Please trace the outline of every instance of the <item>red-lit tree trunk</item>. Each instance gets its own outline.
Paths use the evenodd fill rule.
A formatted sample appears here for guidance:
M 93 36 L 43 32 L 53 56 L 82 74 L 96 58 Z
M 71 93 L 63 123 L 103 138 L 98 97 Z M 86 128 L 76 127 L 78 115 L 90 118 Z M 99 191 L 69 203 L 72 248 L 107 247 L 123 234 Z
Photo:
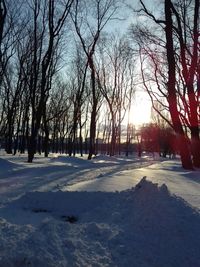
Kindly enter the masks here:
M 192 41 L 189 45 L 191 48 L 190 58 L 188 61 L 188 56 L 186 47 L 188 46 L 186 39 L 187 32 L 185 32 L 185 27 L 188 26 L 184 21 L 184 27 L 182 27 L 182 20 L 181 16 L 171 1 L 170 2 L 171 7 L 172 11 L 176 18 L 177 22 L 177 27 L 176 32 L 178 36 L 178 40 L 180 45 L 180 59 L 181 57 L 180 64 L 181 64 L 184 83 L 187 89 L 188 103 L 188 118 L 190 126 L 191 136 L 191 151 L 193 159 L 193 163 L 194 167 L 200 167 L 200 136 L 198 112 L 199 106 L 198 97 L 195 93 L 194 82 L 195 84 L 195 73 L 198 67 L 199 33 L 199 20 L 200 4 L 199 0 L 195 0 L 194 4 L 193 23 L 191 31 L 192 37 Z
M 168 66 L 168 81 L 167 85 L 168 97 L 169 109 L 174 129 L 177 135 L 178 145 L 178 146 L 180 153 L 183 168 L 188 169 L 192 169 L 193 167 L 191 159 L 191 156 L 187 139 L 184 132 L 177 107 L 178 106 L 176 92 L 176 72 L 175 65 L 176 67 L 175 58 L 175 54 L 173 42 L 173 24 L 172 20 L 171 1 L 167 0 L 165 0 L 165 14 L 166 24 L 165 28 L 166 40 L 167 62 Z

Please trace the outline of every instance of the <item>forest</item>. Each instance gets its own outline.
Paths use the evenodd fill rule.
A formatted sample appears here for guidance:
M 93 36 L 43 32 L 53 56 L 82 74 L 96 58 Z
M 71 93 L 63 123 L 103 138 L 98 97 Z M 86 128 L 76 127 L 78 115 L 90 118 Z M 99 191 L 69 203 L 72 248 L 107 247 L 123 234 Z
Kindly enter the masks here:
M 163 156 L 179 154 L 184 169 L 200 168 L 200 20 L 200 0 L 163 0 L 162 3 L 157 1 L 145 1 L 95 0 L 18 0 L 0 0 L 0 147 L 10 154 L 23 153 L 27 152 L 28 162 L 33 162 L 36 153 L 43 153 L 46 158 L 50 152 L 67 153 L 69 156 L 86 153 L 90 159 L 99 152 L 112 156 L 124 152 L 128 155 L 132 151 L 137 151 L 139 156 L 142 150 L 161 153 Z M 131 123 L 131 117 L 140 114 L 131 114 L 137 90 L 146 90 L 152 105 L 151 123 L 137 127 Z

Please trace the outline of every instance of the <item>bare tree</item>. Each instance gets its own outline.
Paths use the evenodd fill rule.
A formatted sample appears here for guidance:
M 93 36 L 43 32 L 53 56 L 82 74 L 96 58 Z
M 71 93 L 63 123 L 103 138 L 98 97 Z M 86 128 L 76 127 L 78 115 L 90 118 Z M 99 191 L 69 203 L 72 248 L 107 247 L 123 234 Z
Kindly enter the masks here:
M 194 167 L 200 167 L 200 132 L 199 128 L 200 120 L 198 113 L 199 104 L 198 94 L 196 94 L 195 83 L 197 72 L 198 62 L 198 58 L 200 55 L 199 35 L 200 27 L 199 29 L 200 19 L 200 4 L 198 0 L 195 0 L 193 4 L 188 1 L 183 2 L 185 3 L 178 2 L 177 4 L 173 4 L 170 0 L 170 7 L 176 19 L 176 24 L 174 23 L 173 25 L 175 33 L 177 36 L 179 47 L 181 71 L 183 78 L 183 86 L 186 87 L 186 94 L 188 98 L 188 114 L 187 114 L 190 127 L 191 135 L 191 146 L 193 158 L 193 163 Z M 188 8 L 192 8 L 193 14 L 190 9 Z
M 73 118 L 71 131 L 69 139 L 69 153 L 70 157 L 72 154 L 72 152 L 75 157 L 76 151 L 77 141 L 82 147 L 82 129 L 83 125 L 81 121 L 83 108 L 83 104 L 85 100 L 87 101 L 85 98 L 86 93 L 85 92 L 85 88 L 87 76 L 88 63 L 87 62 L 83 56 L 80 49 L 80 46 L 77 46 L 76 51 L 76 55 L 73 64 L 74 73 L 72 73 L 71 86 L 71 97 L 73 105 Z M 78 126 L 79 128 L 79 137 L 78 134 Z
M 164 103 L 163 107 L 170 111 L 171 120 L 159 113 L 174 129 L 177 135 L 179 143 L 179 149 L 181 156 L 183 167 L 189 169 L 193 166 L 198 167 L 199 156 L 197 151 L 194 147 L 193 142 L 198 148 L 199 132 L 198 101 L 194 83 L 195 82 L 194 75 L 197 71 L 198 34 L 199 8 L 199 1 L 192 2 L 190 1 L 184 1 L 184 11 L 183 9 L 182 2 L 176 1 L 173 5 L 172 1 L 165 1 L 163 6 L 164 18 L 156 18 L 153 13 L 147 9 L 143 1 L 140 1 L 141 5 L 141 12 L 151 19 L 154 31 L 152 32 L 150 27 L 138 27 L 136 31 L 135 37 L 138 41 L 140 48 L 142 77 L 145 87 L 151 98 L 153 105 L 155 100 L 161 104 Z M 187 134 L 184 128 L 183 124 L 187 124 L 191 132 L 192 140 L 192 148 L 193 164 L 191 161 L 190 149 Z M 188 11 L 191 17 L 193 13 L 193 20 L 186 17 Z M 152 68 L 152 72 L 146 65 L 147 60 Z M 151 87 L 152 84 L 156 85 L 157 91 Z M 162 98 L 166 98 L 166 102 L 161 100 Z M 154 104 L 155 110 L 159 111 Z M 158 32 L 157 25 L 160 29 Z
M 22 35 L 22 26 L 20 22 L 21 19 L 19 10 L 21 5 L 20 3 L 14 6 L 14 3 L 11 1 L 8 6 L 5 1 L 1 1 L 1 14 L 0 55 L 0 91 L 2 104 L 0 127 L 3 126 L 2 132 L 4 133 L 5 141 L 5 146 L 7 153 L 12 153 L 13 134 L 17 135 L 17 130 L 19 129 L 21 112 L 19 108 L 24 84 L 23 78 L 23 73 L 22 69 L 19 65 L 18 55 L 17 48 L 17 43 Z M 4 125 L 1 125 L 2 121 Z
M 99 93 L 97 89 L 96 80 L 96 70 L 94 57 L 97 44 L 99 40 L 101 32 L 109 21 L 111 20 L 117 9 L 117 1 L 109 0 L 82 1 L 81 1 L 76 0 L 74 8 L 74 12 L 70 15 L 75 26 L 76 32 L 79 38 L 82 45 L 83 50 L 87 58 L 87 63 L 90 69 L 91 80 L 92 102 L 92 109 L 90 123 L 90 142 L 88 159 L 91 159 L 95 152 L 96 125 L 97 108 L 98 104 Z
M 132 98 L 133 88 L 132 84 L 134 64 L 133 63 L 133 57 L 132 52 L 129 45 L 127 41 L 123 38 L 118 40 L 114 39 L 113 44 L 111 40 L 109 43 L 109 48 L 104 49 L 105 53 L 101 53 L 102 66 L 98 75 L 98 79 L 101 92 L 106 100 L 111 116 L 111 136 L 110 149 L 109 153 L 112 157 L 116 152 L 116 146 L 118 142 L 119 148 L 119 154 L 120 152 L 121 126 L 125 113 L 128 108 L 130 109 L 130 105 Z M 132 69 L 130 72 L 130 67 Z
M 64 23 L 69 13 L 73 0 L 68 0 L 65 5 L 62 13 L 57 16 L 58 10 L 54 0 L 44 1 L 43 6 L 41 6 L 41 1 L 35 0 L 33 8 L 33 49 L 33 73 L 31 85 L 32 97 L 31 95 L 32 111 L 31 134 L 29 142 L 28 153 L 28 162 L 32 162 L 35 153 L 36 147 L 36 140 L 42 117 L 43 113 L 49 94 L 48 79 L 49 69 L 52 63 L 53 58 L 56 46 L 58 43 L 59 36 Z M 41 31 L 39 36 L 38 35 L 38 26 L 42 27 Z M 46 43 L 44 48 L 43 42 L 45 37 Z M 40 21 L 42 21 L 42 25 L 40 25 Z M 36 90 L 39 86 L 39 91 Z M 45 26 L 47 22 L 48 27 Z M 37 54 L 39 49 L 39 55 Z M 41 71 L 41 77 L 39 76 Z M 41 15 L 43 17 L 38 17 Z M 38 42 L 38 37 L 40 42 Z

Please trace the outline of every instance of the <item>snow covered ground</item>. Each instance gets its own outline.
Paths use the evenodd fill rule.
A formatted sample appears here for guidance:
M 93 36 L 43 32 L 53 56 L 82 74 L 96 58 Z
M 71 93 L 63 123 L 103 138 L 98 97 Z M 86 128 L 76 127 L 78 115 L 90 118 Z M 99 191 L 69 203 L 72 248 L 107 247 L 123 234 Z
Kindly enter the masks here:
M 91 161 L 87 161 L 86 158 L 77 158 L 53 155 L 47 159 L 37 155 L 34 164 L 26 163 L 27 155 L 9 156 L 2 153 L 0 157 L 0 267 L 23 267 L 28 266 L 41 267 L 60 266 L 64 267 L 77 266 L 158 267 L 200 267 L 200 261 L 200 171 L 186 171 L 182 169 L 179 160 L 160 161 L 144 155 L 141 159 L 131 156 L 129 158 L 117 157 L 98 156 Z

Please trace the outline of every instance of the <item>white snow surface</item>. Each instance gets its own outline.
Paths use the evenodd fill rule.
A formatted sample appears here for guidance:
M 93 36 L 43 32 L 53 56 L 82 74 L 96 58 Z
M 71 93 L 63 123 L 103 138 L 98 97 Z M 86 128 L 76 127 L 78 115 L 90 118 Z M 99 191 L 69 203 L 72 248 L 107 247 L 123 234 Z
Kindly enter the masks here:
M 29 266 L 33 267 L 78 266 L 149 267 L 200 267 L 200 170 L 188 171 L 182 169 L 179 160 L 167 160 L 153 159 L 150 155 L 145 155 L 140 159 L 134 156 L 124 157 L 116 157 L 98 156 L 89 161 L 85 158 L 51 155 L 48 159 L 38 155 L 32 164 L 26 162 L 28 155 L 9 156 L 1 152 L 0 159 L 0 267 L 22 267 Z

